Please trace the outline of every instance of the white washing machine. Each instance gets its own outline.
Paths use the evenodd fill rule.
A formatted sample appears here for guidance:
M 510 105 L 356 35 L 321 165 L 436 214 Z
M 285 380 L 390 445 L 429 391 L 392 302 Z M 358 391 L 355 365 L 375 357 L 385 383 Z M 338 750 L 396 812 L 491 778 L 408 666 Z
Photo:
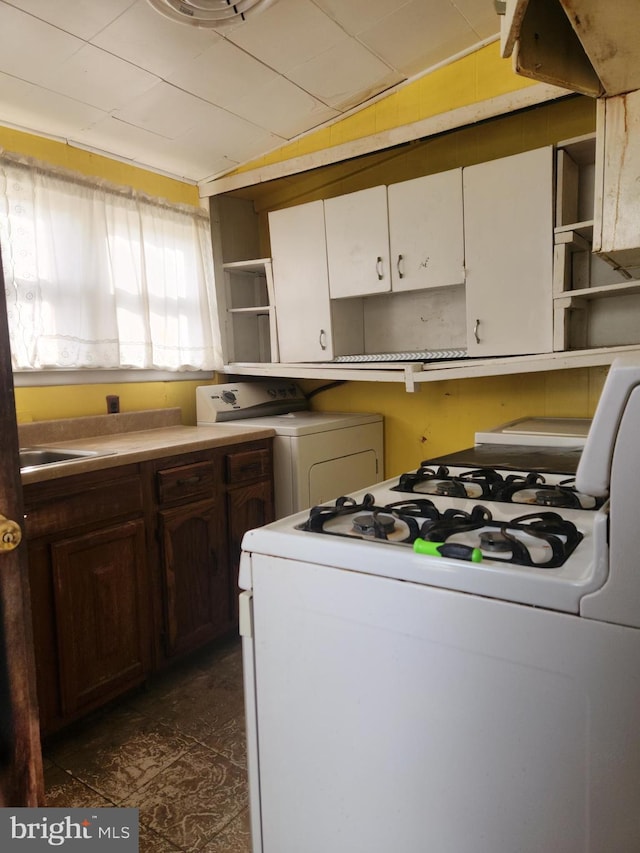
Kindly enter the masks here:
M 384 475 L 383 420 L 381 414 L 369 413 L 316 412 L 309 410 L 308 400 L 297 384 L 288 380 L 268 380 L 201 386 L 196 389 L 197 425 L 233 424 L 238 427 L 267 427 L 275 430 L 274 447 L 275 518 L 281 518 L 381 481 Z

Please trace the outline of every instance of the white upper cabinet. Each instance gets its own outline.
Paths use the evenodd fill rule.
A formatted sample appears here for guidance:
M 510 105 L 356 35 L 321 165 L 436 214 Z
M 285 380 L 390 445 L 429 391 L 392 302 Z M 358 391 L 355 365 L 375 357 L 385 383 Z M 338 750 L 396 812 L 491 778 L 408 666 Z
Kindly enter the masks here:
M 550 352 L 552 348 L 553 190 L 553 150 L 550 146 L 464 168 L 463 176 L 468 352 L 470 356 L 513 355 Z
M 462 181 L 462 169 L 455 169 L 388 186 L 389 235 L 391 258 L 391 290 L 396 291 L 409 291 L 464 283 L 464 247 Z
M 387 188 L 383 185 L 325 200 L 324 204 L 330 295 L 332 299 L 383 293 L 391 291 L 387 203 Z
M 324 228 L 323 201 L 316 201 L 269 213 L 269 224 L 274 282 L 274 289 L 280 357 L 285 362 L 332 359 L 333 349 Z
M 309 203 L 269 213 L 269 224 L 274 282 L 274 291 L 280 359 L 284 362 L 330 361 L 334 356 L 361 352 L 363 347 L 362 310 L 359 300 L 347 300 L 340 309 L 330 303 L 324 220 L 323 200 Z

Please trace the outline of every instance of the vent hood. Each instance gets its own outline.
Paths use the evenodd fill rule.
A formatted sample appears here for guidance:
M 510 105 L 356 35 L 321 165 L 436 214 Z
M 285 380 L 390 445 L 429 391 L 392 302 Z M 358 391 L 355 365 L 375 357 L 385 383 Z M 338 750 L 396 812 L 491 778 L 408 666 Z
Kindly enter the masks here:
M 599 0 L 506 0 L 506 3 L 495 4 L 498 12 L 504 10 L 501 21 L 501 48 L 503 57 L 512 56 L 514 71 L 521 75 L 594 97 L 611 96 L 640 89 L 640 55 L 637 42 L 638 0 L 614 0 L 610 3 Z

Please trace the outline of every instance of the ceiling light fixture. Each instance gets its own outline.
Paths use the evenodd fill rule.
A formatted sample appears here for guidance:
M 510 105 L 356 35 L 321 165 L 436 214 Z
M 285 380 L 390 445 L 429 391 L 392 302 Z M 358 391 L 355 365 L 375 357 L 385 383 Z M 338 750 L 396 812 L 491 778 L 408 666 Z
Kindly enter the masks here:
M 277 0 L 237 0 L 233 2 L 226 0 L 148 0 L 151 6 L 159 12 L 172 20 L 194 26 L 208 28 L 216 28 L 245 20 L 248 15 L 264 9 Z

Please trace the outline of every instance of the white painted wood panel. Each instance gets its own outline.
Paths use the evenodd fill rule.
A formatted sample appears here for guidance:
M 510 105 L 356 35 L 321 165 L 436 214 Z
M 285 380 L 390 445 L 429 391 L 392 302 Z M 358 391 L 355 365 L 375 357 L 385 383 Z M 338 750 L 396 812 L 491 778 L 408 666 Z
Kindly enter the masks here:
M 598 177 L 602 182 L 596 197 L 594 249 L 613 256 L 622 266 L 637 266 L 640 262 L 640 213 L 638 185 L 640 180 L 640 90 L 625 95 L 606 99 L 598 108 L 598 148 L 597 155 L 600 159 Z
M 273 271 L 273 286 L 280 362 L 298 362 L 328 361 L 339 355 L 363 353 L 364 343 L 362 299 L 330 300 L 329 290 L 323 202 L 315 201 L 269 214 Z
M 387 292 L 392 288 L 389 261 L 388 217 L 387 210 L 387 187 L 383 185 L 324 200 L 330 295 L 333 299 Z
M 553 149 L 549 146 L 465 168 L 463 172 L 465 231 L 467 315 L 469 355 L 513 355 L 549 352 L 553 349 L 552 290 L 553 243 Z
M 388 186 L 389 231 L 391 262 L 392 291 L 406 291 L 464 283 L 464 248 L 462 182 L 462 169 L 455 169 Z
M 280 360 L 287 362 L 298 361 L 329 360 L 334 357 L 324 225 L 323 201 L 316 201 L 270 213 L 269 221 Z

